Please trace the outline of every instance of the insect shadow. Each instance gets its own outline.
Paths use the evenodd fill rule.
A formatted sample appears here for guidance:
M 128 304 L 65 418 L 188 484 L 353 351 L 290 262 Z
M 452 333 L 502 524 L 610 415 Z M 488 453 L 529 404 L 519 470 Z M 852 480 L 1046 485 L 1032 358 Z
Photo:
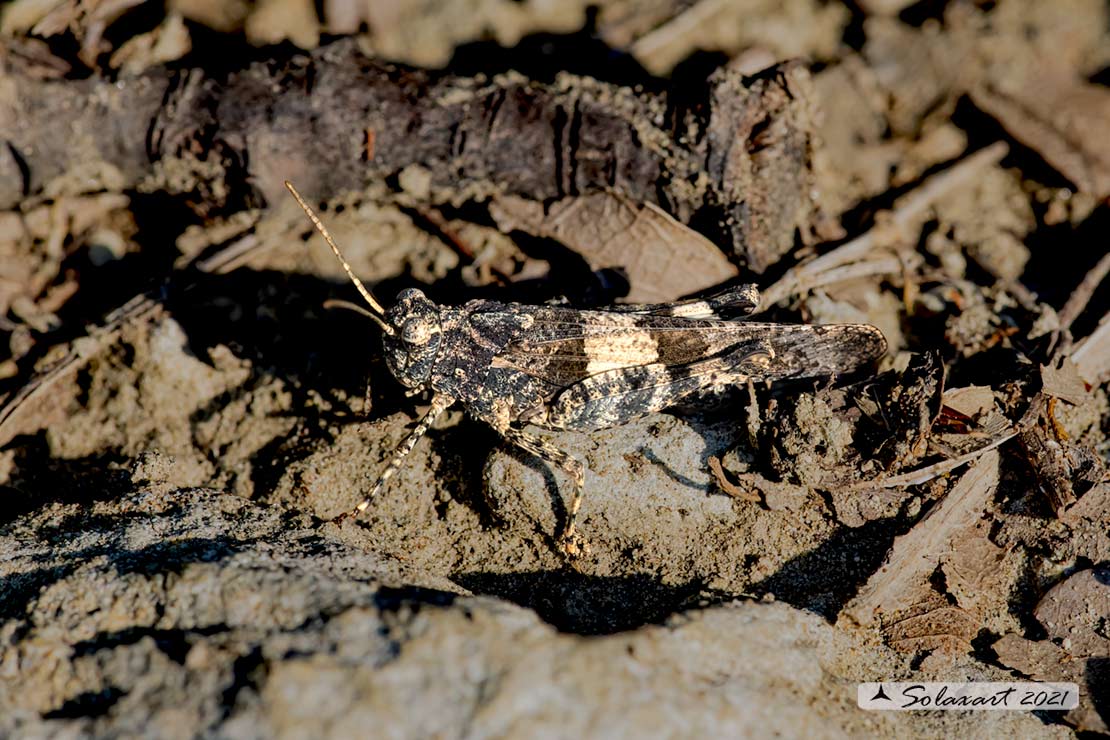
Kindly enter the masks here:
M 665 584 L 656 576 L 645 574 L 621 576 L 597 576 L 566 570 L 517 573 L 468 572 L 454 575 L 451 580 L 473 592 L 496 596 L 533 610 L 546 622 L 563 632 L 587 635 L 603 635 L 634 629 L 644 625 L 660 623 L 672 614 L 688 607 L 692 599 L 701 592 L 703 584 L 696 581 L 678 585 Z
M 709 483 L 696 481 L 672 468 L 669 464 L 659 458 L 657 454 L 648 447 L 644 446 L 635 451 L 649 463 L 655 466 L 668 477 L 680 484 L 694 490 L 704 492 L 709 490 Z M 701 455 L 704 470 L 708 465 L 708 459 L 711 455 L 707 448 Z
M 434 461 L 437 480 L 457 482 L 451 488 L 450 501 L 464 506 L 477 516 L 482 527 L 488 529 L 503 528 L 506 524 L 506 520 L 488 494 L 484 480 L 485 467 L 490 455 L 459 454 L 459 450 L 468 449 L 494 450 L 498 444 L 498 436 L 485 425 L 464 415 L 458 424 L 447 429 L 435 430 L 428 435 L 435 454 L 430 457 Z M 437 515 L 442 519 L 446 518 L 447 500 L 437 498 L 435 505 Z M 527 455 L 522 455 L 521 460 L 527 460 Z M 537 466 L 536 470 L 543 470 L 542 466 Z
M 776 599 L 817 614 L 831 623 L 835 621 L 840 611 L 880 566 L 895 537 L 908 529 L 909 523 L 902 515 L 868 522 L 857 528 L 843 527 L 830 538 L 815 548 L 784 563 L 775 573 L 754 584 L 748 589 L 751 594 L 758 596 L 773 594 Z

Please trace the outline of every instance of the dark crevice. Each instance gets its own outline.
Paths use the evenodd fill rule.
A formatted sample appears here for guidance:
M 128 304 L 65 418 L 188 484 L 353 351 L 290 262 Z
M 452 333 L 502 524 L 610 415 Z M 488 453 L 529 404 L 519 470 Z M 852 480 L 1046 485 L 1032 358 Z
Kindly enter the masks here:
M 582 30 L 568 34 L 538 33 L 526 36 L 513 47 L 506 48 L 493 41 L 480 41 L 463 44 L 457 47 L 447 67 L 454 74 L 466 76 L 483 75 L 489 77 L 511 71 L 515 71 L 537 82 L 553 83 L 557 75 L 564 72 L 586 76 L 620 85 L 658 91 L 665 90 L 667 82 L 649 74 L 630 53 L 611 47 L 597 36 L 588 20 Z
M 9 444 L 14 451 L 13 470 L 6 484 L 0 488 L 3 493 L 3 503 L 0 507 L 0 525 L 12 521 L 21 515 L 52 502 L 72 503 L 77 502 L 87 503 L 115 498 L 120 492 L 131 489 L 127 459 L 117 451 L 109 451 L 77 458 L 64 458 L 53 455 L 44 430 L 32 435 L 18 437 Z
M 97 692 L 85 692 L 68 700 L 60 707 L 43 715 L 43 719 L 68 719 L 95 718 L 107 715 L 111 708 L 127 693 L 115 687 L 109 687 Z
M 89 639 L 76 642 L 72 647 L 74 658 L 91 655 L 102 650 L 108 650 L 136 644 L 145 638 L 150 638 L 162 653 L 178 665 L 184 665 L 186 657 L 194 642 L 193 637 L 209 636 L 227 631 L 227 625 L 215 625 L 186 631 L 171 629 L 158 629 L 147 627 L 132 627 L 118 631 L 102 632 Z
M 233 679 L 229 686 L 221 694 L 224 719 L 230 716 L 234 710 L 237 699 L 243 690 L 255 689 L 261 684 L 265 677 L 267 664 L 260 647 L 254 646 L 247 653 L 236 658 L 232 665 L 232 673 Z

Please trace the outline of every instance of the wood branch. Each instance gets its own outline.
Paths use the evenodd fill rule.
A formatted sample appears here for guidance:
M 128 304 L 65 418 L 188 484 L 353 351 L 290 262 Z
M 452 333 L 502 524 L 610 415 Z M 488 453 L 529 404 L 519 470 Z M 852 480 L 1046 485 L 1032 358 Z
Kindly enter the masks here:
M 1098 287 L 1110 272 L 1110 252 L 1102 257 L 1096 265 L 1091 268 L 1069 298 L 1059 313 L 1059 321 L 1061 330 L 1067 330 L 1082 313 L 1090 301 Z
M 793 268 L 764 292 L 758 312 L 764 311 L 780 301 L 824 283 L 822 276 L 825 272 L 866 258 L 875 250 L 891 242 L 892 238 L 906 237 L 905 231 L 927 211 L 936 201 L 971 182 L 984 169 L 1000 161 L 1009 150 L 1005 142 L 996 142 L 958 162 L 947 170 L 931 177 L 897 204 L 885 222 L 876 225 L 863 234 L 845 243 L 816 259 Z
M 507 233 L 516 230 L 555 239 L 583 257 L 592 269 L 621 268 L 631 285 L 626 300 L 641 303 L 665 302 L 712 287 L 736 277 L 738 271 L 712 242 L 696 231 L 678 222 L 657 206 L 636 203 L 612 193 L 598 193 L 541 204 L 509 196 L 493 200 L 489 211 L 501 230 Z
M 272 203 L 285 194 L 281 182 L 292 179 L 310 200 L 326 199 L 419 168 L 427 177 L 424 199 L 434 201 L 507 194 L 540 201 L 605 190 L 662 207 L 684 224 L 695 214 L 715 216 L 730 251 L 759 270 L 776 260 L 793 245 L 795 231 L 809 232 L 814 209 L 810 155 L 814 124 L 803 112 L 813 103 L 810 73 L 799 63 L 778 65 L 750 78 L 725 69 L 706 81 L 702 102 L 671 120 L 665 99 L 581 77 L 546 86 L 510 73 L 490 80 L 450 76 L 378 63 L 363 56 L 351 39 L 276 63 L 258 64 L 221 76 L 156 68 L 136 78 L 45 81 L 12 68 L 0 93 L 0 134 L 11 156 L 0 156 L 0 208 L 12 208 L 28 195 L 64 192 L 80 173 L 79 188 L 159 190 L 183 198 L 204 215 Z

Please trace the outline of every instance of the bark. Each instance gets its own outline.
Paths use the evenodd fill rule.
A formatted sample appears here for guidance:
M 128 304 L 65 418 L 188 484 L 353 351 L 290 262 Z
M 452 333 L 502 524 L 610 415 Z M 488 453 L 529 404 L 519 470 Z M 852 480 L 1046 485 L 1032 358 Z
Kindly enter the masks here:
M 84 188 L 159 190 L 185 198 L 203 214 L 256 206 L 282 196 L 281 181 L 292 179 L 308 197 L 321 200 L 418 165 L 429 173 L 430 198 L 457 200 L 506 193 L 542 202 L 605 189 L 662 207 L 681 221 L 715 225 L 725 247 L 760 271 L 793 246 L 795 230 L 808 231 L 812 218 L 810 77 L 800 64 L 778 65 L 751 79 L 730 71 L 715 74 L 696 103 L 679 109 L 664 98 L 569 75 L 548 86 L 509 73 L 490 80 L 439 75 L 377 62 L 364 57 L 353 42 L 343 41 L 283 61 L 255 64 L 223 75 L 196 70 L 155 69 L 139 77 L 42 80 L 42 74 L 7 55 L 0 85 L 0 136 L 8 145 L 0 158 L 0 208 L 11 208 L 27 195 L 64 190 L 66 178 L 78 178 Z M 789 199 L 767 198 L 768 182 Z

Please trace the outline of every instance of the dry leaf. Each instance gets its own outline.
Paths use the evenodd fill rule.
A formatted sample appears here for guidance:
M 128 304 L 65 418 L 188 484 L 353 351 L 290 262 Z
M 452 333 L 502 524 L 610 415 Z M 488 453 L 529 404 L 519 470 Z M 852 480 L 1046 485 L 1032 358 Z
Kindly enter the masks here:
M 1092 385 L 1098 385 L 1110 372 L 1110 320 L 1104 318 L 1096 330 L 1077 345 L 1075 350 L 1070 359 L 1076 364 L 1079 375 Z
M 977 452 L 1001 439 L 1013 437 L 1015 433 L 1013 425 L 1007 417 L 994 409 L 990 409 L 973 420 L 951 419 L 952 413 L 946 413 L 938 420 L 928 441 L 931 451 L 943 454 L 950 461 L 958 459 Z M 945 430 L 955 427 L 958 431 L 953 432 Z
M 1110 558 L 1110 537 L 1107 533 L 1110 529 L 1110 480 L 1098 484 L 1085 494 L 1071 507 L 1060 518 L 1074 528 L 1081 525 L 1084 520 L 1098 525 L 1101 535 L 1101 539 L 1107 543 L 1107 547 L 1104 557 L 1092 558 L 1097 561 Z
M 864 626 L 872 624 L 880 615 L 898 613 L 923 600 L 930 591 L 929 578 L 942 558 L 965 532 L 974 529 L 998 483 L 999 453 L 993 450 L 984 454 L 947 494 L 906 534 L 896 538 L 884 565 L 874 574 L 843 612 L 847 617 Z
M 1058 364 L 1042 365 L 1040 369 L 1044 393 L 1061 399 L 1077 406 L 1086 402 L 1090 397 L 1090 393 L 1074 362 L 1065 357 Z
M 951 388 L 944 391 L 942 398 L 943 405 L 952 410 L 969 418 L 974 419 L 985 412 L 994 408 L 995 404 L 995 398 L 993 390 L 987 386 L 969 386 L 958 388 Z
M 1000 661 L 1005 665 L 1027 675 L 1046 676 L 1056 675 L 1061 677 L 1074 675 L 1074 663 L 1062 648 L 1047 640 L 1037 641 L 1028 640 L 1015 634 L 1007 634 L 991 645 Z M 1068 672 L 1069 665 L 1073 670 Z
M 1067 651 L 1047 640 L 1031 641 L 1010 633 L 992 645 L 1000 663 L 1039 681 L 1062 681 L 1073 682 L 1079 685 L 1080 702 L 1078 707 L 1066 713 L 1063 719 L 1080 731 L 1103 733 L 1110 731 L 1110 724 L 1102 717 L 1093 700 L 1110 679 L 1110 671 L 1103 667 L 1104 662 L 1097 660 L 1076 660 Z
M 620 195 L 602 192 L 583 196 L 566 198 L 547 205 L 513 196 L 500 197 L 490 205 L 490 213 L 503 231 L 517 230 L 557 240 L 584 257 L 593 269 L 622 268 L 630 283 L 629 302 L 666 302 L 718 284 L 737 276 L 738 270 L 710 240 L 680 223 L 653 204 L 638 204 Z
M 942 558 L 941 565 L 948 593 L 952 595 L 962 609 L 978 614 L 986 604 L 1004 602 L 1006 594 L 998 593 L 998 572 L 1007 551 L 997 546 L 988 539 L 985 525 L 981 525 L 953 541 L 950 552 Z
M 1064 717 L 1079 730 L 1104 733 L 1110 730 L 1110 722 L 1099 712 L 1098 699 L 1110 679 L 1110 640 L 1105 631 L 1110 621 L 1110 569 L 1100 568 L 1075 573 L 1051 589 L 1036 607 L 1035 614 L 1048 633 L 1050 639 L 1034 641 L 1013 634 L 1005 635 L 992 646 L 1002 664 L 1038 680 L 1075 682 L 1080 685 L 1080 706 Z
M 963 654 L 969 652 L 971 640 L 978 634 L 980 627 L 979 622 L 961 608 L 949 605 L 939 594 L 931 593 L 922 601 L 912 607 L 911 613 L 892 622 L 883 630 L 889 646 L 902 652 L 936 651 L 949 654 Z

